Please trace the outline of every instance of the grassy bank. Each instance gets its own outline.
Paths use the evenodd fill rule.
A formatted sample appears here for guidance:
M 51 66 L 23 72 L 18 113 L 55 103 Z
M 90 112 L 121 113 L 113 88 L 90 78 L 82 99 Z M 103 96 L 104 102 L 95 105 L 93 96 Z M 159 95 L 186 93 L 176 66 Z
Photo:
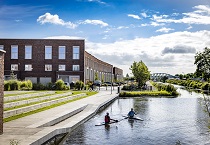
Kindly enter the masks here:
M 6 118 L 3 119 L 4 122 L 7 122 L 20 118 L 30 115 L 43 111 L 53 108 L 69 103 L 75 101 L 91 96 L 97 93 L 98 92 L 94 92 L 78 91 L 73 91 L 72 94 L 76 95 L 74 94 L 86 93 L 86 96 L 83 96 L 76 98 L 73 99 L 68 101 L 62 102 L 48 106 L 41 108 L 28 112 L 27 112 L 20 114 L 16 115 Z
M 164 97 L 173 98 L 177 96 L 172 96 L 171 93 L 170 93 L 166 91 L 133 91 L 135 92 L 125 91 L 127 92 L 122 92 L 118 95 L 121 97 L 143 97 L 147 96 L 145 97 L 151 97 L 149 96 L 154 97 Z

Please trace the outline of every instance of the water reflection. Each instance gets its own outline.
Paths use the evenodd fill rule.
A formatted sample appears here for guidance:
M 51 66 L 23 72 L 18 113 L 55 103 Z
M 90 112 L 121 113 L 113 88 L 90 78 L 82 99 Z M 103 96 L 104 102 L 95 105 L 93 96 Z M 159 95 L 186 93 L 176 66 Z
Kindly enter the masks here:
M 117 100 L 104 110 L 88 121 L 83 125 L 77 128 L 65 142 L 64 145 L 78 145 L 82 144 L 87 145 L 107 145 L 111 144 L 118 145 L 124 145 L 128 144 L 135 145 L 154 145 L 158 144 L 163 145 L 173 145 L 177 144 L 196 145 L 210 144 L 209 137 L 209 131 L 208 126 L 209 124 L 207 115 L 204 111 L 201 105 L 201 95 L 197 93 L 190 93 L 185 90 L 179 89 L 177 90 L 182 94 L 177 98 L 139 98 L 121 99 Z M 105 113 L 109 112 L 111 118 L 119 120 L 124 118 L 123 116 L 128 114 L 129 109 L 133 107 L 138 117 L 144 118 L 144 121 L 132 120 L 124 119 L 117 123 L 111 124 L 108 126 L 94 126 L 100 122 L 103 122 Z

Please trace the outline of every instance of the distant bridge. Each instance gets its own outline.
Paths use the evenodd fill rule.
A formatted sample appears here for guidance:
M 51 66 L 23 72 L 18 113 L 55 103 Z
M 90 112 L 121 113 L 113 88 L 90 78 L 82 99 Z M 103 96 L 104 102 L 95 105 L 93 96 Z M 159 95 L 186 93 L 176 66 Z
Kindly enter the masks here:
M 167 77 L 168 79 L 172 78 L 176 78 L 176 77 L 170 74 L 164 73 L 155 73 L 151 74 L 150 78 L 153 80 L 159 80 L 163 78 L 163 77 Z

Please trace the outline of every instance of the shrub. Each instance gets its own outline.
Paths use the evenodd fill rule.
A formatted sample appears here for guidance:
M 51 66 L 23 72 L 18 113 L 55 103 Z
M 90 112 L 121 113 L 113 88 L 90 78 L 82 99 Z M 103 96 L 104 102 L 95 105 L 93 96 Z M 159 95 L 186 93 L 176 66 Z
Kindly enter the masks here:
M 31 80 L 26 80 L 28 81 L 24 81 L 20 82 L 20 88 L 23 90 L 31 90 L 33 88 L 33 84 L 32 84 Z
M 20 82 L 17 80 L 9 80 L 8 82 L 10 86 L 10 90 L 19 90 L 20 86 Z
M 148 96 L 171 96 L 171 94 L 169 92 L 165 91 L 145 91 L 141 92 L 122 92 L 118 95 L 121 97 L 133 97 Z
M 40 83 L 34 83 L 33 86 L 33 90 L 45 90 L 46 89 L 45 85 L 44 85 Z
M 210 85 L 208 82 L 206 82 L 204 83 L 203 84 L 201 87 L 202 90 L 209 90 L 210 88 L 209 89 Z
M 64 90 L 65 89 L 65 85 L 63 80 L 60 79 L 56 81 L 55 85 L 55 89 L 58 90 Z
M 6 91 L 10 91 L 11 89 L 10 90 L 10 85 L 8 81 L 4 81 L 4 90 Z
M 77 81 L 75 84 L 75 88 L 78 90 L 80 90 L 84 88 L 84 83 L 81 81 Z

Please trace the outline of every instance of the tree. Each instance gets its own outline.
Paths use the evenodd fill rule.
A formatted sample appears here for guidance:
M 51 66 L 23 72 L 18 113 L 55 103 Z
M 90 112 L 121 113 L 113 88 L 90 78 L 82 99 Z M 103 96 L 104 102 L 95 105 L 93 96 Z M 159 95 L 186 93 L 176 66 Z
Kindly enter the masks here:
M 131 70 L 134 76 L 134 77 L 138 83 L 138 86 L 141 87 L 143 86 L 150 77 L 150 73 L 147 67 L 143 62 L 144 61 L 136 62 L 134 60 L 133 66 L 132 64 L 130 70 Z
M 199 75 L 203 77 L 205 81 L 206 80 L 209 78 L 210 74 L 210 49 L 206 47 L 205 49 L 204 47 L 204 52 L 202 52 L 196 53 L 195 60 L 194 64 L 197 65 L 196 72 L 197 77 Z

